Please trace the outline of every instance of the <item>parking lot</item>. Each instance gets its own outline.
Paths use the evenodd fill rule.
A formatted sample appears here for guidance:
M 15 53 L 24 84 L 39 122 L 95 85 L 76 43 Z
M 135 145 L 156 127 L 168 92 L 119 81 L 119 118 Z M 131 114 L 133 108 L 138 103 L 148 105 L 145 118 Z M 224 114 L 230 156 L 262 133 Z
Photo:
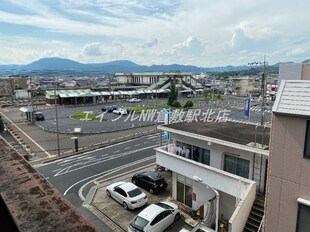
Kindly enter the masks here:
M 132 210 L 125 210 L 122 205 L 118 203 L 113 199 L 106 195 L 106 186 L 110 184 L 121 180 L 125 182 L 131 182 L 131 176 L 135 173 L 131 173 L 122 178 L 113 179 L 108 182 L 101 184 L 105 186 L 97 189 L 91 204 L 94 207 L 103 214 L 102 220 L 107 224 L 111 224 L 111 220 L 115 225 L 116 223 L 118 228 L 110 228 L 114 231 L 127 231 L 127 228 L 131 220 L 145 208 L 149 205 L 156 202 L 166 201 L 170 201 L 171 189 L 171 172 L 167 171 L 163 171 L 159 172 L 165 179 L 168 184 L 168 188 L 163 191 L 155 194 L 150 194 L 147 190 L 142 189 L 142 191 L 146 193 L 148 197 L 148 204 L 138 209 Z M 183 228 L 192 229 L 189 225 L 185 223 L 185 220 L 190 217 L 183 213 L 181 219 L 173 224 L 164 231 L 169 232 L 177 232 Z

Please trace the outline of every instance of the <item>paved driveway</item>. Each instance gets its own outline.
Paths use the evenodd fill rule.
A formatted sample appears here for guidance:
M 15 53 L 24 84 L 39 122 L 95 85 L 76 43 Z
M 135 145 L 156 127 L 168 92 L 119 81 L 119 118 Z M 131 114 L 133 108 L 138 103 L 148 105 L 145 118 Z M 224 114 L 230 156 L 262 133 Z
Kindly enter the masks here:
M 103 214 L 107 217 L 101 217 L 108 226 L 112 223 L 106 222 L 108 216 L 114 223 L 118 224 L 120 231 L 127 231 L 127 228 L 131 220 L 138 214 L 147 206 L 138 209 L 132 210 L 125 210 L 122 205 L 118 203 L 114 200 L 106 196 L 106 186 L 111 183 L 119 181 L 119 180 L 112 180 L 108 182 L 105 186 L 98 189 L 95 195 L 91 204 L 93 206 Z M 159 173 L 166 178 L 168 185 L 166 190 L 162 192 L 153 195 L 146 191 L 147 190 L 142 189 L 147 195 L 149 200 L 148 205 L 156 202 L 165 201 L 169 200 L 169 196 L 171 195 L 171 173 L 167 171 L 163 171 Z M 189 219 L 189 216 L 182 213 L 182 218 L 164 231 L 169 232 L 178 232 L 184 227 L 190 229 L 191 227 L 185 223 L 185 217 Z M 132 173 L 121 181 L 130 182 L 131 180 L 131 176 L 135 173 Z M 118 231 L 116 228 L 110 228 L 114 231 Z

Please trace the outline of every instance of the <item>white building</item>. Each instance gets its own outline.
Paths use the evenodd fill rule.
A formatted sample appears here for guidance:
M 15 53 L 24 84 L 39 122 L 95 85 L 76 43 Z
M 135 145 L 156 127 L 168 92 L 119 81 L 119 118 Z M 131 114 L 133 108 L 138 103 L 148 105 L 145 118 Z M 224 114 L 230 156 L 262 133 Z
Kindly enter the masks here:
M 170 143 L 174 144 L 167 147 L 161 147 L 156 149 L 156 163 L 172 171 L 172 198 L 186 207 L 194 211 L 201 210 L 206 211 L 201 220 L 207 220 L 210 216 L 208 212 L 212 209 L 216 211 L 214 204 L 206 203 L 215 196 L 214 188 L 220 195 L 218 214 L 219 222 L 226 224 L 229 232 L 238 232 L 243 231 L 251 212 L 251 208 L 255 200 L 257 192 L 264 195 L 267 162 L 268 158 L 269 128 L 263 128 L 253 125 L 228 122 L 194 122 L 190 123 L 179 123 L 162 126 L 158 129 L 168 132 L 170 136 Z M 198 176 L 203 182 L 196 182 Z
M 198 79 L 194 77 L 191 73 L 183 72 L 146 72 L 144 73 L 115 73 L 115 77 L 116 77 L 119 84 L 130 85 L 140 85 L 149 86 L 149 89 L 166 89 L 170 87 L 171 79 L 175 81 L 176 86 L 183 89 L 194 90 L 202 87 Z

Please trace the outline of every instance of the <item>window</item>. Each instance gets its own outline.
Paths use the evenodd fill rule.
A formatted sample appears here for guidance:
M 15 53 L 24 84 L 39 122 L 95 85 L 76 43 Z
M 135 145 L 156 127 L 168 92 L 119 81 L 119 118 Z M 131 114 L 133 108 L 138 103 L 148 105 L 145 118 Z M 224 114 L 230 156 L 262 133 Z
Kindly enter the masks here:
M 250 163 L 249 160 L 242 159 L 231 155 L 225 154 L 224 163 L 224 171 L 226 171 L 230 173 L 235 174 L 242 177 L 247 178 L 249 178 L 249 167 Z
M 186 183 L 186 180 L 188 179 L 181 175 L 178 175 L 177 186 L 177 201 L 181 202 L 190 207 L 192 207 L 192 187 L 187 182 L 185 185 L 184 180 Z
M 297 219 L 296 232 L 306 232 L 310 231 L 310 219 L 309 221 L 310 215 L 310 207 L 306 205 L 302 204 L 299 203 L 298 208 L 298 215 Z
M 304 157 L 306 158 L 310 158 L 310 121 L 307 121 L 306 132 L 305 140 L 304 153 Z

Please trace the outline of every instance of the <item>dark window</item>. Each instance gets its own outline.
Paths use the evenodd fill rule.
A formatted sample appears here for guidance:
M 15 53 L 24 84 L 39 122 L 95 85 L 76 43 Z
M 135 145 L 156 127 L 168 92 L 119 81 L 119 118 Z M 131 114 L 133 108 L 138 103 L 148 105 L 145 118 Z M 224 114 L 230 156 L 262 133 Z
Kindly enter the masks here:
M 247 178 L 249 178 L 249 168 L 250 162 L 247 160 L 243 159 L 233 156 L 225 154 L 224 163 L 224 171 L 226 171 L 230 173 L 235 174 L 242 177 Z
M 128 192 L 128 195 L 132 198 L 137 196 L 143 193 L 142 192 L 139 188 L 135 188 L 137 189 L 134 189 Z
M 115 191 L 121 195 L 125 197 L 127 196 L 126 192 L 122 189 L 118 187 L 114 189 L 116 190 Z
M 309 221 L 310 215 L 310 207 L 306 205 L 300 204 L 298 206 L 298 215 L 296 228 L 296 232 L 306 232 L 310 231 L 310 219 Z
M 305 140 L 304 153 L 304 157 L 306 158 L 310 158 L 310 121 L 307 121 L 306 134 Z

